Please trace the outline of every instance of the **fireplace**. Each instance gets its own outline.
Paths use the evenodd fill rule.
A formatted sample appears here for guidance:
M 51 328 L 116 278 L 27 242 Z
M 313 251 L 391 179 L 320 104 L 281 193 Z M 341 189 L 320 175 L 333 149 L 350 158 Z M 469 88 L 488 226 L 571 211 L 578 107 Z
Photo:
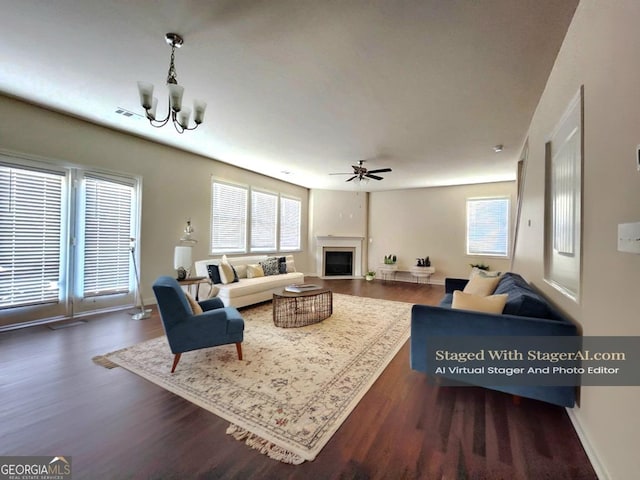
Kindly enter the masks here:
M 353 261 L 355 250 L 354 248 L 346 248 L 324 247 L 324 276 L 353 276 Z
M 320 236 L 316 236 L 316 255 L 317 275 L 328 278 L 358 278 L 362 276 L 362 263 L 363 237 L 349 236 L 328 235 Z M 330 266 L 328 271 L 325 265 L 327 252 L 336 252 L 336 255 L 329 255 L 336 258 L 330 260 L 336 264 L 334 266 Z M 349 255 L 350 252 L 350 268 L 348 272 L 345 265 Z

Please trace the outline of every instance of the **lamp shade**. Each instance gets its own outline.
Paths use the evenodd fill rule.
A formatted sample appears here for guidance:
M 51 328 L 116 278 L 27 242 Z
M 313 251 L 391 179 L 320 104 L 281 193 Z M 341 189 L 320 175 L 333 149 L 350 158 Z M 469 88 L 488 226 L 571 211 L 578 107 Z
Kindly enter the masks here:
M 176 270 L 181 268 L 185 270 L 189 270 L 191 266 L 192 258 L 192 247 L 188 246 L 176 246 L 174 252 L 174 267 Z

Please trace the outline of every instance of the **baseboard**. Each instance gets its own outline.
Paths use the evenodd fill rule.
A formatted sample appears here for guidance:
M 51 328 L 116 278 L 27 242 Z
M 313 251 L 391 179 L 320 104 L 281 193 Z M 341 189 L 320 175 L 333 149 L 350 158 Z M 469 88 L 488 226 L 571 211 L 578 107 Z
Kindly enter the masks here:
M 579 420 L 575 413 L 575 410 L 571 408 L 565 408 L 570 419 L 588 458 L 599 480 L 612 480 L 599 458 Z

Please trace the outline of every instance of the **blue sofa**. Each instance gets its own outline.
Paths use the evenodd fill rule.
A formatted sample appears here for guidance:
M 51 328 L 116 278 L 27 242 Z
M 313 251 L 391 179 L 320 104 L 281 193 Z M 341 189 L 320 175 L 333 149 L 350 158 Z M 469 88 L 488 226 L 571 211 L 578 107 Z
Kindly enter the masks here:
M 468 280 L 446 278 L 445 283 L 445 295 L 439 306 L 413 305 L 411 317 L 410 361 L 412 370 L 428 372 L 427 338 L 433 336 L 578 336 L 577 326 L 568 320 L 526 282 L 520 275 L 513 273 L 505 273 L 500 279 L 494 294 L 508 293 L 508 299 L 502 314 L 491 314 L 451 308 L 454 290 L 463 290 Z M 510 385 L 506 386 L 486 387 L 523 397 L 535 399 L 567 407 L 574 407 L 577 387 L 569 386 L 532 386 Z

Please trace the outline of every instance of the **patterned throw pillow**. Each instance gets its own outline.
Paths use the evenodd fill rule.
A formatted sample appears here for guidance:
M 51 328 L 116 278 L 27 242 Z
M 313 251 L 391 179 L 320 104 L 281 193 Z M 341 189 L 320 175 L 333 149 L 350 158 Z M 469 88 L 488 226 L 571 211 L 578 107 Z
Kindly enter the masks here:
M 269 257 L 264 261 L 259 263 L 263 269 L 265 276 L 278 275 L 279 273 L 279 262 L 277 257 Z

